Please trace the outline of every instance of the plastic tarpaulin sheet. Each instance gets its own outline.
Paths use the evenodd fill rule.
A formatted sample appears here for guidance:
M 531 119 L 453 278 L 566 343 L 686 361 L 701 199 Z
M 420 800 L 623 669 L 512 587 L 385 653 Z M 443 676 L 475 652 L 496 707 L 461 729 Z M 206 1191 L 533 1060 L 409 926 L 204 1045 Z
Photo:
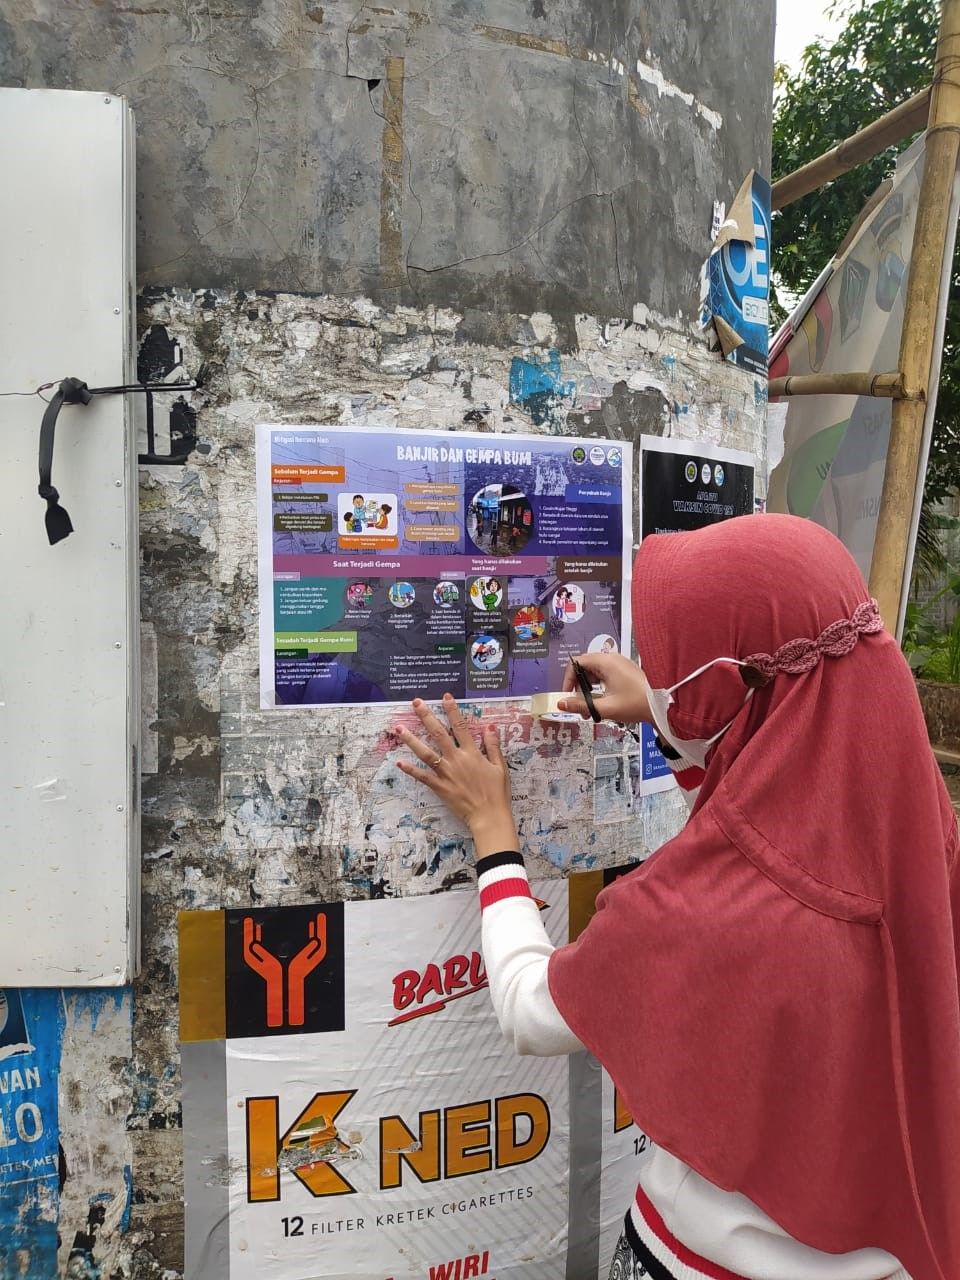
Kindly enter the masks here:
M 901 155 L 895 174 L 876 190 L 838 252 L 773 340 L 770 355 L 770 378 L 817 373 L 888 372 L 898 369 L 906 288 L 923 171 L 925 138 L 920 139 Z M 836 534 L 852 553 L 865 577 L 869 577 L 890 434 L 892 401 L 884 398 L 842 395 L 807 395 L 770 403 L 768 419 L 768 510 L 809 517 Z M 923 474 L 933 421 L 948 289 L 942 288 L 921 470 Z M 946 268 L 952 260 L 957 200 L 955 187 L 951 234 L 945 257 Z M 911 537 L 911 556 L 921 495 L 918 491 Z

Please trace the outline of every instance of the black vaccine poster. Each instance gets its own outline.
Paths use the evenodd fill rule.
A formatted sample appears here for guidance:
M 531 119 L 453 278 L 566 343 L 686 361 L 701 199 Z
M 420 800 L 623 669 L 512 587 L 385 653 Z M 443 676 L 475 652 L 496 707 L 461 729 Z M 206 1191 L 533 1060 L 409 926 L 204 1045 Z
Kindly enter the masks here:
M 640 503 L 639 518 L 641 537 L 690 531 L 730 518 L 754 513 L 754 459 L 749 453 L 711 446 L 702 441 L 642 437 L 639 458 L 640 482 Z M 639 763 L 642 789 L 645 793 L 673 786 L 673 776 L 658 748 L 652 727 L 644 724 Z

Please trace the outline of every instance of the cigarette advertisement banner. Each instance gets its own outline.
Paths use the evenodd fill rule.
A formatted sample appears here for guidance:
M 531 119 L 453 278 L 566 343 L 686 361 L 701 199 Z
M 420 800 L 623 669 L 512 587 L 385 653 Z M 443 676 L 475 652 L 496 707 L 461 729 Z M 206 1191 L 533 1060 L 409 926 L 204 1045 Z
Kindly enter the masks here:
M 629 650 L 629 610 L 625 608 L 632 530 L 630 445 L 579 438 L 368 429 L 260 426 L 257 431 L 261 668 L 261 706 L 404 703 L 415 696 L 438 698 L 444 691 L 473 699 L 522 697 L 558 689 L 569 656 L 588 649 Z
M 635 1185 L 639 1135 L 595 1060 L 585 1053 L 559 1058 L 518 1057 L 500 1034 L 486 987 L 476 893 L 469 890 L 417 898 L 185 913 L 180 918 L 181 1021 L 186 1195 L 186 1275 L 189 1280 L 549 1280 L 565 1275 L 605 1278 Z M 579 931 L 592 913 L 595 894 L 614 873 L 591 872 L 534 886 L 547 929 L 558 944 Z

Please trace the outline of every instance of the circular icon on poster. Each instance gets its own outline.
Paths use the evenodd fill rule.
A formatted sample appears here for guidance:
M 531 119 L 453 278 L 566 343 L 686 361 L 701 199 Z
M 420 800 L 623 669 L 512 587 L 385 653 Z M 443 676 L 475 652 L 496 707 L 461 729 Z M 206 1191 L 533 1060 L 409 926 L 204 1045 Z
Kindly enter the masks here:
M 700 473 L 702 483 L 705 485 L 709 485 L 711 483 L 712 471 L 710 464 L 705 461 L 702 465 Z
M 414 587 L 411 583 L 404 581 L 393 583 L 388 591 L 388 597 L 391 604 L 397 608 L 408 608 L 414 603 L 416 596 Z
M 714 480 L 715 484 L 718 488 L 723 486 L 725 476 L 725 472 L 722 464 L 718 463 L 714 465 Z
M 528 641 L 542 638 L 545 632 L 546 620 L 543 611 L 537 606 L 533 604 L 519 606 L 514 615 L 512 625 L 518 639 Z
M 686 463 L 685 472 L 685 477 L 688 482 L 693 483 L 697 480 L 698 470 L 696 463 L 691 460 Z
M 470 659 L 475 668 L 482 671 L 490 671 L 499 667 L 503 659 L 504 653 L 502 643 L 497 637 L 485 634 L 475 636 L 472 640 L 470 648 Z
M 458 604 L 460 597 L 460 588 L 455 582 L 441 581 L 436 584 L 433 590 L 433 599 L 436 605 L 443 608 L 449 608 Z
M 586 451 L 583 447 L 578 445 L 571 450 L 571 458 L 574 463 L 578 465 L 583 465 L 586 461 L 587 455 Z
M 606 459 L 609 465 L 614 466 L 620 466 L 622 461 L 622 452 L 620 448 L 613 447 L 607 450 Z
M 585 598 L 582 588 L 575 584 L 562 584 L 553 595 L 552 611 L 554 619 L 566 623 L 578 622 L 583 616 L 585 604 Z
M 503 585 L 497 577 L 478 577 L 471 582 L 469 590 L 471 604 L 474 609 L 485 611 L 496 610 L 501 604 L 503 593 Z
M 356 608 L 364 608 L 369 607 L 373 594 L 373 589 L 368 582 L 356 581 L 348 585 L 346 591 L 346 600 L 349 607 Z
M 601 465 L 605 460 L 605 453 L 603 448 L 599 446 L 595 446 L 591 448 L 589 455 L 590 462 L 595 465 Z
M 607 634 L 601 634 L 596 636 L 592 639 L 587 647 L 587 651 L 593 653 L 617 653 L 619 650 L 615 638 Z

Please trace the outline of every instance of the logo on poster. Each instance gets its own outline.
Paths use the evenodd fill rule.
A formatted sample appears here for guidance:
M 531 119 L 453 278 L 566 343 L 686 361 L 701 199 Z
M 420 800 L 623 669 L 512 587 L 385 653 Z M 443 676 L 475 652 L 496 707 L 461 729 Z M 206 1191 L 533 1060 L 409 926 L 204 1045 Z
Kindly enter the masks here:
M 728 241 L 721 250 L 720 255 L 728 296 L 747 324 L 766 325 L 768 321 L 769 261 L 770 220 L 768 208 L 758 197 L 756 189 L 752 195 L 754 243 L 750 245 L 738 240 Z
M 341 1030 L 344 1026 L 343 904 L 328 904 L 323 907 L 264 909 L 227 912 L 225 933 L 227 993 L 226 1016 L 228 1038 Z
M 535 1093 L 520 1093 L 440 1108 L 421 1110 L 410 1124 L 398 1113 L 379 1117 L 379 1187 L 383 1191 L 402 1187 L 405 1172 L 422 1184 L 485 1173 L 528 1163 L 543 1153 L 551 1134 L 551 1115 L 545 1099 Z M 357 1193 L 338 1166 L 361 1158 L 361 1133 L 342 1135 L 337 1119 L 357 1093 L 356 1089 L 316 1094 L 281 1136 L 279 1096 L 246 1097 L 247 1198 L 249 1203 L 276 1202 L 281 1198 L 281 1174 L 288 1172 L 315 1198 Z

